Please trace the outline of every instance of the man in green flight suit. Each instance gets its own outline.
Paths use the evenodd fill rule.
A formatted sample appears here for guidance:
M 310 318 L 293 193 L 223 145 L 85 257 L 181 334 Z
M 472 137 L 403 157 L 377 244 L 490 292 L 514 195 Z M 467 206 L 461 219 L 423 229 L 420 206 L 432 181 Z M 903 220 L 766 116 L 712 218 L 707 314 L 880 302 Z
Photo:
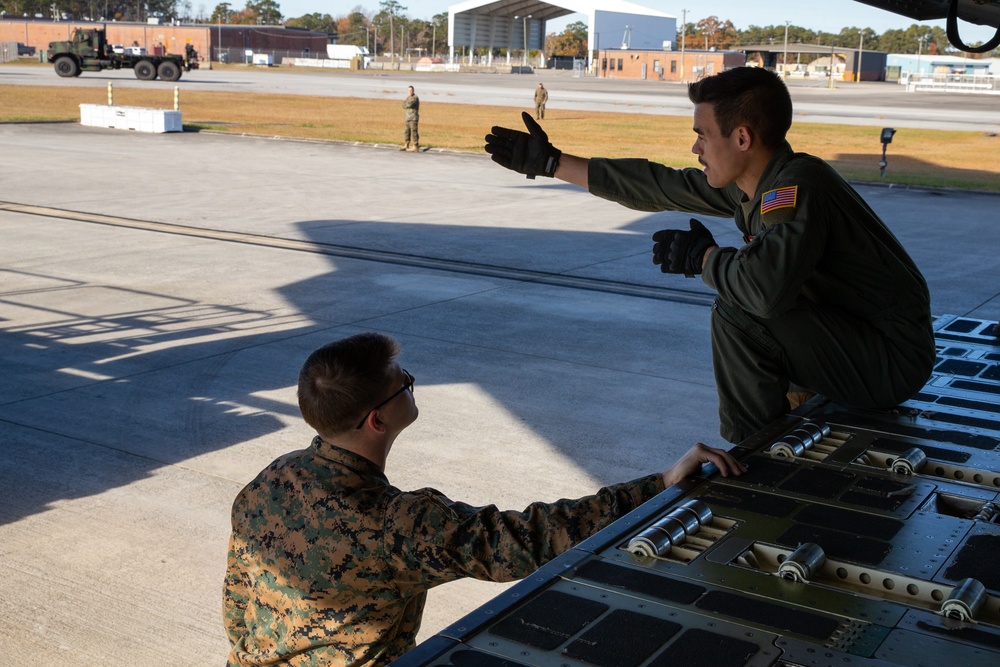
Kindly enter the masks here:
M 299 372 L 298 403 L 304 419 L 317 433 L 308 448 L 278 457 L 238 494 L 232 509 L 232 530 L 224 588 L 224 624 L 231 646 L 228 665 L 377 667 L 396 659 L 414 645 L 429 588 L 465 577 L 502 582 L 521 578 L 710 462 L 725 476 L 739 475 L 746 469 L 728 453 L 698 443 L 666 471 L 600 489 L 594 496 L 531 505 L 523 511 L 500 511 L 495 505 L 476 507 L 452 500 L 432 488 L 404 491 L 392 486 L 384 473 L 388 456 L 398 436 L 419 417 L 413 393 L 415 378 L 398 364 L 399 344 L 387 336 L 370 331 L 333 342 L 313 351 Z
M 653 261 L 665 273 L 698 275 L 717 292 L 711 319 L 712 347 L 722 436 L 731 442 L 740 442 L 789 410 L 789 390 L 816 393 L 851 407 L 879 409 L 892 407 L 916 393 L 928 379 L 936 356 L 928 290 L 920 271 L 892 233 L 856 191 L 827 162 L 792 150 L 785 137 L 792 121 L 792 101 L 783 80 L 764 68 L 738 67 L 688 85 L 689 98 L 694 104 L 694 152 L 703 168 L 673 169 L 641 159 L 587 159 L 562 153 L 551 145 L 543 129 L 526 114 L 521 115 L 529 132 L 493 127 L 485 148 L 495 162 L 529 177 L 552 176 L 588 189 L 593 194 L 640 211 L 682 211 L 701 215 L 733 217 L 744 239 L 743 247 L 718 247 L 707 227 L 692 218 L 689 230 L 662 230 L 654 234 Z

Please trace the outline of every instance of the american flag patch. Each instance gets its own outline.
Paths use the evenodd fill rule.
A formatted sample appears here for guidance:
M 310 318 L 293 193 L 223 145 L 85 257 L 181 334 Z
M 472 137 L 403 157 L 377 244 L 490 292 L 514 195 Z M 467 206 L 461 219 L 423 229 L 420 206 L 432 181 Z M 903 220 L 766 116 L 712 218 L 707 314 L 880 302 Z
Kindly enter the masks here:
M 797 193 L 797 186 L 776 189 L 766 192 L 762 198 L 760 211 L 762 215 L 779 208 L 786 207 L 794 207 L 796 203 Z

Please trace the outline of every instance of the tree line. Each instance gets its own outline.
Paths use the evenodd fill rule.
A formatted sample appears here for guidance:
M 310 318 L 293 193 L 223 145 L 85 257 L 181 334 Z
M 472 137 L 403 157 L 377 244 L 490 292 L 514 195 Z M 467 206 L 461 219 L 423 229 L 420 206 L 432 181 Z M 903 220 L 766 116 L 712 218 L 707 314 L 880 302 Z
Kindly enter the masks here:
M 35 16 L 46 18 L 133 21 L 144 22 L 149 18 L 190 23 L 276 25 L 325 32 L 335 37 L 338 43 L 365 46 L 374 54 L 397 53 L 441 54 L 447 50 L 448 14 L 444 11 L 427 19 L 409 18 L 406 7 L 395 0 L 381 0 L 376 11 L 358 5 L 345 14 L 312 13 L 292 18 L 283 17 L 277 0 L 246 0 L 242 9 L 236 9 L 231 2 L 220 2 L 208 15 L 204 4 L 193 9 L 192 0 L 0 0 L 0 11 L 10 17 Z M 879 33 L 869 28 L 845 27 L 835 34 L 792 25 L 750 26 L 742 31 L 729 21 L 710 16 L 697 21 L 679 25 L 675 49 L 680 47 L 682 39 L 686 48 L 726 50 L 760 44 L 775 47 L 787 43 L 864 49 L 890 53 L 961 54 L 949 44 L 944 29 L 914 24 L 907 28 L 887 30 Z M 546 55 L 587 57 L 587 26 L 581 22 L 570 23 L 562 32 L 546 35 Z M 489 49 L 478 47 L 474 53 L 484 57 Z M 984 57 L 1000 55 L 998 48 Z M 505 49 L 495 49 L 497 56 Z

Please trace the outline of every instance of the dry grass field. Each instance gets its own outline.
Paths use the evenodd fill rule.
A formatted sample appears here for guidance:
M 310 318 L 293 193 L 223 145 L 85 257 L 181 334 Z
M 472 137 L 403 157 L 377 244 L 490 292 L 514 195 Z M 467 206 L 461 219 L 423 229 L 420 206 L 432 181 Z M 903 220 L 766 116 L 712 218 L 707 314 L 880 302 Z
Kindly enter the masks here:
M 880 148 L 870 127 L 795 123 L 788 138 L 795 149 L 825 158 L 850 180 L 1000 191 L 1000 138 L 982 133 L 908 129 L 897 134 L 889 149 L 889 168 L 884 178 L 878 175 Z M 209 130 L 277 136 L 376 143 L 400 143 L 402 128 L 400 102 L 393 100 L 184 91 L 179 103 L 187 131 Z M 698 166 L 689 150 L 694 137 L 689 118 L 653 115 L 551 110 L 546 114 L 545 127 L 555 145 L 568 153 L 614 157 L 646 157 L 673 166 Z M 481 151 L 485 133 L 496 123 L 520 128 L 519 108 L 422 102 L 420 130 L 423 145 L 461 151 Z M 0 85 L 0 122 L 78 121 L 80 103 L 107 104 L 104 88 L 45 87 Z M 114 91 L 114 104 L 173 109 L 173 92 L 122 87 Z

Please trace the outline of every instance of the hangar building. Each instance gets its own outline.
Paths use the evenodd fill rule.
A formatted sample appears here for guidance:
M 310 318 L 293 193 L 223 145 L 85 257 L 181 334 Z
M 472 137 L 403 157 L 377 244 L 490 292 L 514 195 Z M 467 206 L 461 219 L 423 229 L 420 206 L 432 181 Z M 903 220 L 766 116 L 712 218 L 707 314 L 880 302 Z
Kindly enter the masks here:
M 486 47 L 490 54 L 498 50 L 505 51 L 509 62 L 513 51 L 520 54 L 523 63 L 527 65 L 527 51 L 538 50 L 537 64 L 544 66 L 546 21 L 575 13 L 586 14 L 588 27 L 588 45 L 591 52 L 612 47 L 643 49 L 671 49 L 676 41 L 677 17 L 621 0 L 468 0 L 449 7 L 449 45 L 450 61 L 455 62 L 455 47 L 465 47 L 471 61 L 473 49 Z

